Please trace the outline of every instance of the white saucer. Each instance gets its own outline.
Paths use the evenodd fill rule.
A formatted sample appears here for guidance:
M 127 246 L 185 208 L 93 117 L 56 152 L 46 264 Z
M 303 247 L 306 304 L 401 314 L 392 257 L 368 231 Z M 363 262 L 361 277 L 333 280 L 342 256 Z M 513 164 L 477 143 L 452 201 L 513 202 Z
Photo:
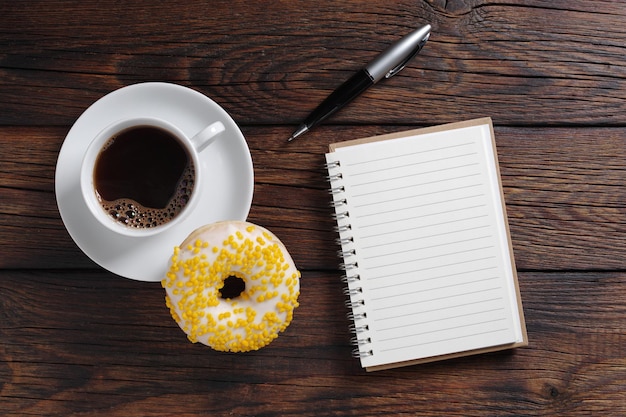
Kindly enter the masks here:
M 194 230 L 200 226 L 222 220 L 245 220 L 250 210 L 254 186 L 252 161 L 246 141 L 235 122 L 219 105 L 199 92 L 179 85 L 164 83 L 141 83 L 122 88 L 103 97 L 90 106 L 77 120 L 67 135 L 59 154 L 56 168 L 55 181 L 56 198 L 61 217 L 70 235 L 82 251 L 100 266 L 118 275 L 141 281 L 159 281 L 163 278 L 174 247 L 179 244 Z M 123 236 L 114 233 L 93 219 L 82 197 L 80 189 L 80 170 L 83 156 L 90 142 L 98 132 L 111 123 L 124 117 L 140 117 L 145 116 L 159 117 L 168 120 L 186 133 L 192 135 L 212 122 L 220 120 L 227 129 L 201 156 L 202 169 L 206 172 L 205 189 L 201 190 L 200 199 L 194 212 L 177 225 L 153 236 L 137 238 Z

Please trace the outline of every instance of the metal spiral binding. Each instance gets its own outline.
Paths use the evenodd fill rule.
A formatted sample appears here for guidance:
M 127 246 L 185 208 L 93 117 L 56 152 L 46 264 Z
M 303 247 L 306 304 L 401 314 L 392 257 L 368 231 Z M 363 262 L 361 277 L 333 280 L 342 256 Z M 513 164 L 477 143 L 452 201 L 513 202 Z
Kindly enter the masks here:
M 333 181 L 338 180 L 343 178 L 343 174 L 341 173 L 336 173 L 338 174 L 327 175 L 326 178 L 327 180 L 332 182 Z
M 349 212 L 347 211 L 343 211 L 345 212 L 336 213 L 332 215 L 335 220 L 342 220 L 350 217 Z
M 362 346 L 371 343 L 371 339 L 370 337 L 362 338 L 357 337 L 359 336 L 355 336 L 351 338 L 350 343 L 354 345 L 355 346 Z
M 348 225 L 335 226 L 334 228 L 337 233 L 344 233 L 351 230 L 351 225 L 348 224 Z
M 337 245 L 342 246 L 346 245 L 353 242 L 354 241 L 352 236 L 348 236 L 350 237 L 341 238 L 337 238 L 335 241 Z
M 360 281 L 360 275 L 358 274 L 354 274 L 356 275 L 344 275 L 339 279 L 345 284 L 352 283 Z
M 364 300 L 356 300 L 354 301 L 349 299 L 344 302 L 345 306 L 349 309 L 353 309 L 355 308 L 364 306 L 365 304 Z
M 351 324 L 349 327 L 351 333 L 358 334 L 365 332 L 369 330 L 369 326 L 367 324 L 358 326 L 354 324 Z
M 335 208 L 340 207 L 344 205 L 347 205 L 347 199 L 341 199 L 343 200 L 332 201 L 329 203 L 330 207 Z
M 352 356 L 355 358 L 362 358 L 366 357 L 373 356 L 373 352 L 370 348 L 370 350 L 363 350 L 363 351 L 358 348 L 356 348 L 352 350 Z
M 373 351 L 367 347 L 371 344 L 371 340 L 367 333 L 370 327 L 366 324 L 367 314 L 363 309 L 365 302 L 362 297 L 363 289 L 358 283 L 361 279 L 358 273 L 358 266 L 356 249 L 352 247 L 354 242 L 351 231 L 352 230 L 349 219 L 348 202 L 344 195 L 343 175 L 340 169 L 341 165 L 339 161 L 326 162 L 326 167 L 329 172 L 327 178 L 330 184 L 330 192 L 333 196 L 333 201 L 329 204 L 335 211 L 333 217 L 338 223 L 334 230 L 340 235 L 336 242 L 341 248 L 336 254 L 344 261 L 339 267 L 346 272 L 340 279 L 346 285 L 343 292 L 346 297 L 345 305 L 349 310 L 346 315 L 351 322 L 349 329 L 355 336 L 351 338 L 351 342 L 354 346 L 352 357 L 361 358 L 373 355 Z
M 373 356 L 373 350 L 367 348 L 371 343 L 371 338 L 367 336 L 365 337 L 358 336 L 369 330 L 368 324 L 362 325 L 351 324 L 350 327 L 350 331 L 355 334 L 350 341 L 355 347 L 352 351 L 352 356 L 355 358 L 361 359 L 365 357 Z M 366 313 L 359 313 L 351 315 L 348 316 L 354 319 L 359 319 L 366 318 Z
M 351 249 L 346 251 L 340 250 L 337 253 L 338 257 L 346 258 L 346 257 L 350 256 L 354 256 L 356 255 L 356 251 L 355 249 Z
M 338 186 L 336 187 L 331 187 L 329 191 L 332 195 L 340 194 L 341 193 L 345 192 L 345 187 L 343 186 Z
M 351 311 L 346 314 L 346 315 L 348 319 L 355 320 L 361 320 L 367 318 L 367 314 L 365 312 L 359 313 L 355 313 L 352 311 Z
M 352 297 L 362 293 L 363 292 L 361 287 L 357 287 L 359 288 L 345 288 L 343 291 L 344 295 Z
M 357 262 L 353 262 L 351 263 L 344 263 L 339 265 L 340 269 L 345 271 L 349 271 L 350 270 L 355 269 L 358 267 L 358 263 Z
M 333 162 L 329 162 L 325 163 L 325 168 L 327 169 L 331 169 L 336 168 L 341 166 L 340 163 L 340 161 L 331 161 Z

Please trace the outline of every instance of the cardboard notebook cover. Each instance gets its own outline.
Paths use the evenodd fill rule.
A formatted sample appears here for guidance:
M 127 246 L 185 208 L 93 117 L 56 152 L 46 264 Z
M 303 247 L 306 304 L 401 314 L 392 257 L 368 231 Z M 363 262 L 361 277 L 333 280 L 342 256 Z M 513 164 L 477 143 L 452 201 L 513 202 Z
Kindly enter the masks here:
M 511 281 L 515 295 L 511 297 L 510 308 L 516 310 L 516 316 L 512 316 L 519 321 L 517 331 L 519 335 L 516 341 L 509 343 L 483 346 L 471 349 L 441 354 L 433 354 L 429 356 L 397 361 L 393 360 L 368 366 L 361 358 L 362 366 L 368 371 L 373 371 L 429 362 L 509 349 L 528 345 L 528 341 L 514 257 L 503 194 L 496 149 L 495 139 L 491 118 L 482 118 L 467 121 L 424 128 L 334 143 L 329 145 L 330 152 L 326 157 L 339 151 L 350 152 L 352 149 L 341 149 L 376 142 L 392 141 L 396 139 L 427 135 L 439 132 L 451 131 L 476 126 L 488 127 L 491 140 L 490 145 L 495 171 L 489 178 L 490 183 L 499 190 L 500 203 L 496 210 L 500 211 L 503 221 L 499 222 L 506 235 L 506 242 L 510 268 L 507 272 L 510 276 L 507 282 Z M 354 354 L 358 356 L 358 346 Z

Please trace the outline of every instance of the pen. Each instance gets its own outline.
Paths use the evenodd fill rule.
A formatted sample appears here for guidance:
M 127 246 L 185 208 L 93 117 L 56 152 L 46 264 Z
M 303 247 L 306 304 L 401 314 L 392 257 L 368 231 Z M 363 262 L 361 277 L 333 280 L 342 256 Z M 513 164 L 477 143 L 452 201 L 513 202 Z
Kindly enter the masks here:
M 356 73 L 333 92 L 311 113 L 289 138 L 289 142 L 305 133 L 347 104 L 371 86 L 384 78 L 389 78 L 401 71 L 411 59 L 418 54 L 429 38 L 431 26 L 427 25 L 410 33 L 389 47 L 363 68 Z

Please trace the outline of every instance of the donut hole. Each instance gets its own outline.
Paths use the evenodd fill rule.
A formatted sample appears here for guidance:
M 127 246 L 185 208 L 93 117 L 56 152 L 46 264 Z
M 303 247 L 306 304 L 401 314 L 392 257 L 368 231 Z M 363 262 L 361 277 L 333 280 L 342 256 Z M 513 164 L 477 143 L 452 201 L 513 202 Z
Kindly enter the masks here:
M 233 299 L 239 296 L 245 289 L 245 282 L 242 278 L 232 275 L 224 279 L 224 283 L 223 287 L 219 290 L 220 298 L 225 299 Z

